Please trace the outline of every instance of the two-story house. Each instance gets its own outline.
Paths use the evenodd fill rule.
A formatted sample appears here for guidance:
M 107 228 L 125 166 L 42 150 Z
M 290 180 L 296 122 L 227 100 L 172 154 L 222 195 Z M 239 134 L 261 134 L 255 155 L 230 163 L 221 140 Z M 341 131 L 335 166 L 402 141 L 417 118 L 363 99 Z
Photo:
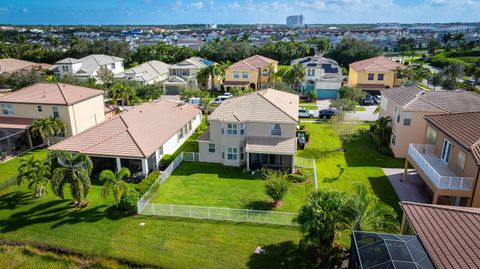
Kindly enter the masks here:
M 382 91 L 382 100 L 380 104 L 379 117 L 391 117 L 392 137 L 391 135 L 390 148 L 396 158 L 403 158 L 406 156 L 409 144 L 413 143 L 415 144 L 422 143 L 427 124 L 423 117 L 426 115 L 465 112 L 473 112 L 480 111 L 480 95 L 467 91 L 429 91 L 417 86 L 403 86 L 401 87 L 393 88 Z
M 208 60 L 196 57 L 192 57 L 190 58 L 175 64 L 173 64 L 168 67 L 169 71 L 169 76 L 167 80 L 162 82 L 165 94 L 179 94 L 182 89 L 190 87 L 191 88 L 198 88 L 202 86 L 208 89 L 212 88 L 211 87 L 211 78 L 209 78 L 205 81 L 206 85 L 200 85 L 197 76 L 200 70 L 216 63 Z
M 231 87 L 251 88 L 256 90 L 267 89 L 269 81 L 271 72 L 277 72 L 278 66 L 278 62 L 263 56 L 255 55 L 240 61 L 233 64 L 225 70 L 225 80 L 223 84 L 227 91 Z
M 144 85 L 149 85 L 158 83 L 164 81 L 168 79 L 169 73 L 169 68 L 168 70 L 169 65 L 160 61 L 152 60 L 139 65 L 125 71 L 124 74 L 125 79 L 137 81 Z
M 66 58 L 56 62 L 52 70 L 56 75 L 62 78 L 67 75 L 71 75 L 83 79 L 91 78 L 92 77 L 97 79 L 99 83 L 103 83 L 98 80 L 97 72 L 98 72 L 100 68 L 106 68 L 111 71 L 114 75 L 118 75 L 124 72 L 124 68 L 123 59 L 118 57 L 100 54 L 94 54 L 79 59 L 71 58 Z
M 198 138 L 199 146 L 199 161 L 219 163 L 229 166 L 246 166 L 247 170 L 256 169 L 264 166 L 290 169 L 294 169 L 294 158 L 296 151 L 296 127 L 298 123 L 298 107 L 299 99 L 297 95 L 292 94 L 272 89 L 268 89 L 228 99 L 221 104 L 209 117 L 209 128 Z
M 0 139 L 12 133 L 12 130 L 16 132 L 24 131 L 28 129 L 34 119 L 52 117 L 58 118 L 66 124 L 66 129 L 62 132 L 54 134 L 55 140 L 60 140 L 77 134 L 105 120 L 105 108 L 104 104 L 103 91 L 84 87 L 58 83 L 38 83 L 33 85 L 0 97 Z M 27 141 L 31 146 L 31 141 Z M 32 140 L 30 136 L 28 140 Z
M 348 82 L 349 86 L 357 86 L 367 91 L 379 91 L 401 85 L 402 79 L 398 73 L 398 69 L 405 69 L 405 66 L 384 56 L 375 57 L 352 63 L 349 66 L 349 71 Z
M 320 56 L 309 56 L 292 61 L 291 66 L 298 64 L 302 65 L 305 71 L 305 77 L 301 84 L 300 93 L 303 95 L 307 95 L 313 92 L 317 97 L 317 99 L 336 99 L 343 80 L 342 71 L 337 62 L 331 59 Z
M 459 113 L 432 115 L 425 116 L 427 126 L 424 138 L 424 142 L 420 144 L 410 144 L 405 163 L 405 170 L 403 178 L 405 181 L 409 164 L 413 166 L 418 174 L 423 180 L 428 187 L 433 197 L 432 204 L 442 204 L 464 206 L 480 207 L 480 184 L 478 184 L 480 177 L 480 112 L 470 112 L 468 113 Z

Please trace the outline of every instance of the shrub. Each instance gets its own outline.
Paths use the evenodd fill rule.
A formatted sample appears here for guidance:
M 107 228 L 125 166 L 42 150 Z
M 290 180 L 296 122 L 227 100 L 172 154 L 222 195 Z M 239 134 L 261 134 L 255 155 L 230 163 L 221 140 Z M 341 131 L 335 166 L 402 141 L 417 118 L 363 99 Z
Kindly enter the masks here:
M 303 174 L 290 174 L 287 176 L 287 180 L 290 182 L 295 183 L 301 183 L 306 181 L 307 180 L 307 176 Z
M 158 178 L 160 176 L 160 172 L 158 171 L 154 171 L 147 175 L 147 177 L 142 181 L 135 186 L 136 191 L 141 195 L 144 195 L 145 193 Z
M 169 166 L 173 161 L 175 159 L 173 155 L 165 154 L 160 161 L 160 166 L 163 168 Z
M 138 191 L 133 187 L 129 185 L 127 189 L 123 195 L 122 196 L 119 204 L 119 208 L 126 211 L 134 213 L 136 213 L 137 207 L 137 203 L 141 197 Z
M 265 186 L 265 190 L 266 194 L 270 196 L 274 200 L 275 206 L 278 204 L 278 201 L 282 200 L 289 188 L 289 183 L 286 179 L 287 176 L 284 171 L 265 168 L 262 168 L 261 172 L 263 176 L 266 180 Z

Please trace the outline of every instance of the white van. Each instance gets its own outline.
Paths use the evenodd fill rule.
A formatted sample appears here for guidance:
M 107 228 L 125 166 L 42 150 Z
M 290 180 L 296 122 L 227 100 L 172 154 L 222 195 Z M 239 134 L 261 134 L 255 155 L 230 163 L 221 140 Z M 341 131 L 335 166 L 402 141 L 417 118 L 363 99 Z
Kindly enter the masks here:
M 220 95 L 222 96 L 218 96 L 211 102 L 215 104 L 220 104 L 224 101 L 230 98 L 232 96 Z

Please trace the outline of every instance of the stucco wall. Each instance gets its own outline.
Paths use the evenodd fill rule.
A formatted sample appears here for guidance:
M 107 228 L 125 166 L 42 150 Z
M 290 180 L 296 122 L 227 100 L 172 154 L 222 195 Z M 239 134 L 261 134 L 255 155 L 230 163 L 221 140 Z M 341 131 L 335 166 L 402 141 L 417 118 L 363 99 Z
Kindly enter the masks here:
M 105 119 L 104 100 L 102 95 L 86 100 L 68 107 L 69 117 L 72 121 L 71 120 L 72 130 L 72 134 L 75 135 L 91 127 L 104 121 Z

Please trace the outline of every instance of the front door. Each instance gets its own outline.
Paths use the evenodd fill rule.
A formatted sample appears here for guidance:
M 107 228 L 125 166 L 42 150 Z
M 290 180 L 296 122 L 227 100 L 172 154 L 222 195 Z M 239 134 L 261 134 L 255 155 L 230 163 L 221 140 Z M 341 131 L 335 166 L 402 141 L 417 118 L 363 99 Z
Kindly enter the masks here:
M 448 160 L 452 145 L 451 142 L 446 139 L 445 139 L 443 144 L 441 158 L 443 162 L 448 163 Z

